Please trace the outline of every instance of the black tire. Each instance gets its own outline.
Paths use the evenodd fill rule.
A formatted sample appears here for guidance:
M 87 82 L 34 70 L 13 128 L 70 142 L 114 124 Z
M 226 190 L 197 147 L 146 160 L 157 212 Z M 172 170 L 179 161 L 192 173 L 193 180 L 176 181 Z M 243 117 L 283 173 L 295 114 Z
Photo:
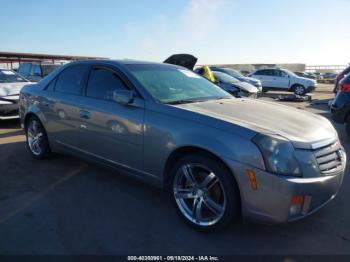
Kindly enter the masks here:
M 264 88 L 263 86 L 262 91 L 264 93 L 266 93 L 270 90 L 268 88 Z
M 212 232 L 217 231 L 226 227 L 234 220 L 240 216 L 240 196 L 238 187 L 233 175 L 224 164 L 208 154 L 202 153 L 196 154 L 189 154 L 178 161 L 171 169 L 169 183 L 168 187 L 170 196 L 180 215 L 191 227 L 203 232 Z M 202 211 L 198 213 L 210 213 L 209 205 L 207 206 L 207 200 L 213 200 L 214 196 L 210 196 L 213 192 L 208 191 L 212 190 L 217 193 L 218 188 L 220 188 L 220 194 L 224 199 L 221 215 L 216 218 L 217 220 L 215 223 L 206 225 L 199 225 L 198 222 L 194 222 L 195 219 L 185 215 L 186 213 L 179 203 L 180 200 L 175 198 L 177 181 L 179 176 L 179 172 L 182 173 L 181 168 L 189 164 L 192 165 L 198 165 L 203 166 L 214 173 L 219 182 L 215 182 L 209 185 L 209 189 L 205 194 L 201 197 L 203 201 L 200 208 Z M 192 214 L 194 214 L 195 203 L 196 199 L 180 199 L 183 201 L 193 201 L 193 204 L 188 205 L 189 209 L 192 209 Z M 195 180 L 199 181 L 198 175 Z
M 26 139 L 26 143 L 29 150 L 29 151 L 34 158 L 38 159 L 42 159 L 47 157 L 51 155 L 51 151 L 49 143 L 45 129 L 42 124 L 38 117 L 34 116 L 31 116 L 26 122 L 25 127 Z M 37 132 L 41 133 L 40 138 L 39 138 L 37 143 L 40 148 L 41 149 L 37 151 L 29 144 L 31 143 L 32 135 L 30 135 L 31 129 L 35 122 L 39 131 Z
M 293 90 L 294 94 L 298 95 L 302 95 L 301 96 L 306 94 L 307 90 L 306 89 L 303 85 L 295 85 L 293 88 Z
M 345 128 L 347 136 L 350 138 L 350 116 L 348 116 L 345 123 Z

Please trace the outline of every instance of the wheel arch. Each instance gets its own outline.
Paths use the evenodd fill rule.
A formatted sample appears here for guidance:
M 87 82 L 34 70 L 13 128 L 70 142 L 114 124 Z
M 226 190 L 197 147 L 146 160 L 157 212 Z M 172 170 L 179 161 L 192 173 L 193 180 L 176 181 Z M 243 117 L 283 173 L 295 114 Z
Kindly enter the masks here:
M 38 115 L 33 112 L 29 112 L 25 115 L 23 123 L 25 131 L 27 127 L 27 123 L 28 121 L 31 117 L 35 117 L 41 122 L 42 122 Z
M 213 152 L 207 149 L 201 147 L 195 146 L 183 146 L 174 150 L 168 157 L 165 164 L 163 172 L 163 186 L 165 187 L 168 185 L 170 177 L 170 173 L 171 169 L 175 163 L 185 156 L 191 154 L 196 153 L 208 156 L 213 158 L 224 166 L 227 170 L 231 174 L 237 185 L 238 186 L 237 180 L 236 179 L 234 173 L 227 163 L 219 156 Z
M 290 90 L 294 92 L 295 88 L 298 86 L 302 86 L 306 89 L 305 85 L 299 83 L 295 83 L 291 86 Z

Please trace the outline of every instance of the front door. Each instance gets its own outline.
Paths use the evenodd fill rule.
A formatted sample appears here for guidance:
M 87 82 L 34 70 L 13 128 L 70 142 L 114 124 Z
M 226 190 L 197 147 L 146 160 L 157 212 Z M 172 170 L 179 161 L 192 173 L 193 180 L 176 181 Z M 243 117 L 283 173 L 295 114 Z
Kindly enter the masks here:
M 129 105 L 122 105 L 113 100 L 113 91 L 129 89 L 118 72 L 111 68 L 98 66 L 91 68 L 83 102 L 80 109 L 81 126 L 80 124 L 79 146 L 85 153 L 93 157 L 110 163 L 124 166 L 139 170 L 143 170 L 143 132 L 144 110 L 144 100 L 135 96 L 133 103 Z
M 278 69 L 274 70 L 274 87 L 281 89 L 288 89 L 289 87 L 289 81 L 290 83 L 289 75 L 283 71 L 281 70 L 276 70 Z

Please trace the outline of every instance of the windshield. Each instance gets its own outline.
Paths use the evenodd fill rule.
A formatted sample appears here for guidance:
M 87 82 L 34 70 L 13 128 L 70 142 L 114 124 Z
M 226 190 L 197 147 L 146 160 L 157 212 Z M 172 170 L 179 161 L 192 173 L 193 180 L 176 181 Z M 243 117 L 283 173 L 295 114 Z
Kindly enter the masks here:
M 163 65 L 155 65 L 149 64 L 145 65 L 139 64 L 135 64 L 131 65 L 126 65 L 135 77 L 156 100 L 163 103 L 174 103 L 182 101 L 185 102 L 198 101 L 233 97 L 222 89 L 204 78 L 187 69 L 183 68 L 184 69 Z
M 11 70 L 0 70 L 0 83 L 7 83 L 24 82 L 28 82 L 28 81 L 15 72 Z
M 220 82 L 227 83 L 235 83 L 240 82 L 239 80 L 233 77 L 232 76 L 225 73 L 214 71 L 213 72 L 213 73 L 216 79 L 220 81 Z
M 233 77 L 238 78 L 244 77 L 241 73 L 236 70 L 228 68 L 223 68 L 222 71 L 226 73 L 227 74 L 228 74 Z

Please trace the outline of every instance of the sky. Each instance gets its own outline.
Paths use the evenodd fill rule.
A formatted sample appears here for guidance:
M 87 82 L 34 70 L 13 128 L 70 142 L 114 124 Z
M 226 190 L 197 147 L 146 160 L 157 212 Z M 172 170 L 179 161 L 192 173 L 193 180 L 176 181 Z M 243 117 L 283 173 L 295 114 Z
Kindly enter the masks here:
M 178 0 L 0 0 L 0 52 L 25 52 L 108 57 L 116 59 L 133 59 L 161 62 L 174 53 L 190 53 L 199 58 L 198 64 L 278 63 L 305 63 L 311 65 L 344 65 L 350 63 L 350 0 Z

